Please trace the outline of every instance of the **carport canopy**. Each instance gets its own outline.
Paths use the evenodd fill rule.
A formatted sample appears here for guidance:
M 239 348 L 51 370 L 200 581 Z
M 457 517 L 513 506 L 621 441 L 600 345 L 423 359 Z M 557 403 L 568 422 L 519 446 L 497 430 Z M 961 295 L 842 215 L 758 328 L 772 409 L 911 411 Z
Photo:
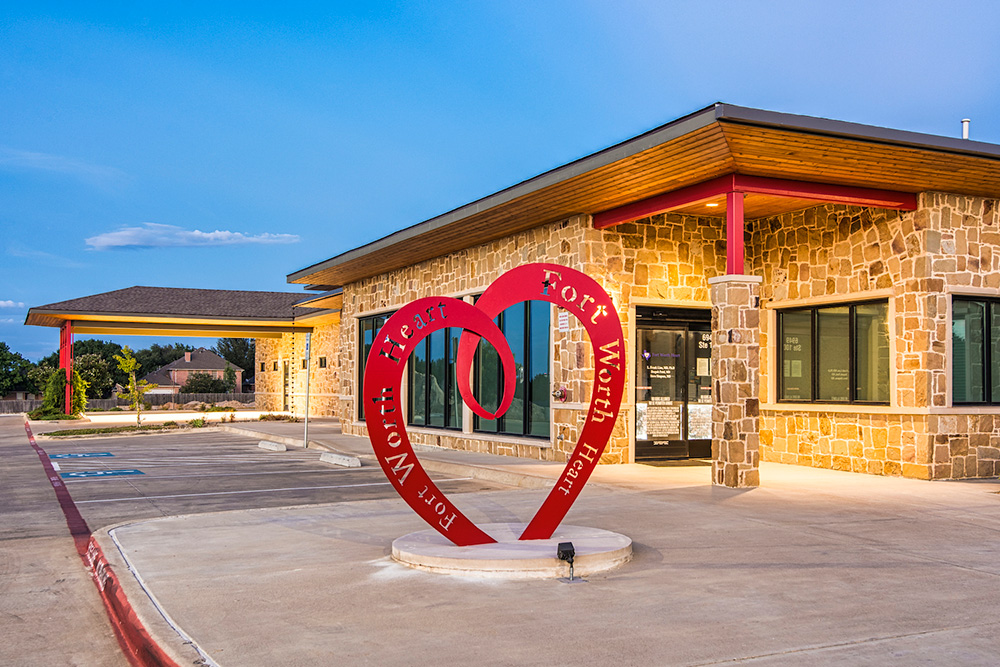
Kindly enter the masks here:
M 106 336 L 127 335 L 197 337 L 279 338 L 286 333 L 311 333 L 314 326 L 339 323 L 342 300 L 340 289 L 318 295 L 297 293 L 132 286 L 122 289 L 30 308 L 25 321 L 26 325 L 55 327 L 60 329 L 59 359 L 69 381 L 72 368 L 73 334 L 86 334 Z M 66 383 L 66 406 L 71 405 L 71 382 Z

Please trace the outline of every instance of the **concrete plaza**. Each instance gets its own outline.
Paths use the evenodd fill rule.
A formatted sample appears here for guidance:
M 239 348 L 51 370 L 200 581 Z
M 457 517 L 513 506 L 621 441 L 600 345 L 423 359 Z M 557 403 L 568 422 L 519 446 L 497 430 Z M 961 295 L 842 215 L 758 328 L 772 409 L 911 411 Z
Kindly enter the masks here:
M 634 559 L 623 567 L 575 586 L 554 581 L 495 581 L 423 573 L 396 564 L 387 557 L 393 538 L 426 527 L 399 498 L 161 518 L 128 523 L 96 534 L 150 633 L 184 665 L 198 659 L 225 665 L 392 664 L 496 665 L 621 664 L 700 665 L 735 661 L 764 664 L 997 664 L 1000 658 L 996 637 L 1000 620 L 1000 482 L 929 482 L 763 463 L 760 489 L 745 491 L 710 486 L 708 467 L 601 466 L 565 522 L 623 532 L 635 541 Z M 441 450 L 420 451 L 424 462 L 528 487 L 463 494 L 454 500 L 471 518 L 482 523 L 527 521 L 543 498 L 545 479 L 554 479 L 562 466 Z M 367 443 L 319 425 L 314 432 L 319 445 L 363 454 Z M 262 424 L 248 427 L 294 438 L 302 425 Z

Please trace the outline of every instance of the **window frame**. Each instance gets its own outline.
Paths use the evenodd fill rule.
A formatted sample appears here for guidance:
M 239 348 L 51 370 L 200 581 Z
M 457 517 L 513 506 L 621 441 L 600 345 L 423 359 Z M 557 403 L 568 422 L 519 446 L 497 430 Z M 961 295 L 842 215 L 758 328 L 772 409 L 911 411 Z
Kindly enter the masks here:
M 1000 313 L 1000 297 L 991 297 L 983 295 L 954 294 L 951 299 L 949 317 L 950 372 L 949 377 L 951 396 L 953 406 L 1000 406 L 1000 396 L 993 396 L 993 334 L 991 324 L 993 320 L 994 312 Z M 954 341 L 955 301 L 961 301 L 973 303 L 982 303 L 984 307 L 983 318 L 982 354 L 983 364 L 983 391 L 984 401 L 955 401 L 955 370 L 956 372 Z
M 835 302 L 783 308 L 777 311 L 776 326 L 776 390 L 778 403 L 803 404 L 856 405 L 885 406 L 892 404 L 892 349 L 890 340 L 886 382 L 889 388 L 889 400 L 881 401 L 862 400 L 857 398 L 857 376 L 858 372 L 857 343 L 857 324 L 856 311 L 859 306 L 878 304 L 886 304 L 886 324 L 887 336 L 891 337 L 889 330 L 891 319 L 888 297 L 844 302 Z M 848 307 L 848 400 L 819 399 L 820 377 L 819 310 Z M 810 383 L 810 398 L 785 398 L 785 387 L 784 364 L 785 359 L 784 340 L 784 315 L 788 313 L 803 313 L 810 312 L 810 348 L 808 356 L 811 374 Z
M 357 357 L 358 361 L 357 374 L 357 406 L 355 410 L 358 420 L 362 422 L 366 421 L 364 406 L 364 375 L 365 367 L 370 350 L 365 350 L 364 335 L 365 331 L 364 322 L 372 322 L 372 346 L 374 347 L 381 329 L 393 312 L 369 315 L 356 318 L 357 326 Z

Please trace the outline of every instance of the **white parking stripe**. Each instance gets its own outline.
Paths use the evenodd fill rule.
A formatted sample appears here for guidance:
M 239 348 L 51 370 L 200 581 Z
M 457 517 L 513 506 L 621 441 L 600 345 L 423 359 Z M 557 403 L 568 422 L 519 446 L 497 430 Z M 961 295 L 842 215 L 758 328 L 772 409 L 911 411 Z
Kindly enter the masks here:
M 341 488 L 349 488 L 390 485 L 390 482 L 381 482 L 339 485 L 283 488 L 275 489 L 268 489 L 221 492 L 211 492 L 187 494 L 180 494 L 153 496 L 142 496 L 122 498 L 104 499 L 76 501 L 76 505 L 83 504 L 116 502 L 191 497 L 248 494 L 271 493 L 286 491 L 313 490 Z M 466 481 L 474 478 L 451 478 L 437 481 L 437 483 L 455 481 Z

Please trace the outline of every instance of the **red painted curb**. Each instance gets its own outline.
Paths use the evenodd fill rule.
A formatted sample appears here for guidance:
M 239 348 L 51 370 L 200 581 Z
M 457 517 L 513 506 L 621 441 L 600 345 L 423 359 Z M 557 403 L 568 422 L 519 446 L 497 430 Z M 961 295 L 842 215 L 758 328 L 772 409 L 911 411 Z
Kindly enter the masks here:
M 153 639 L 142 624 L 126 596 L 118 579 L 89 528 L 72 499 L 67 488 L 55 471 L 45 451 L 37 445 L 27 420 L 24 427 L 30 444 L 37 453 L 63 512 L 77 551 L 89 571 L 101 597 L 113 629 L 124 653 L 131 664 L 137 667 L 180 667 Z

